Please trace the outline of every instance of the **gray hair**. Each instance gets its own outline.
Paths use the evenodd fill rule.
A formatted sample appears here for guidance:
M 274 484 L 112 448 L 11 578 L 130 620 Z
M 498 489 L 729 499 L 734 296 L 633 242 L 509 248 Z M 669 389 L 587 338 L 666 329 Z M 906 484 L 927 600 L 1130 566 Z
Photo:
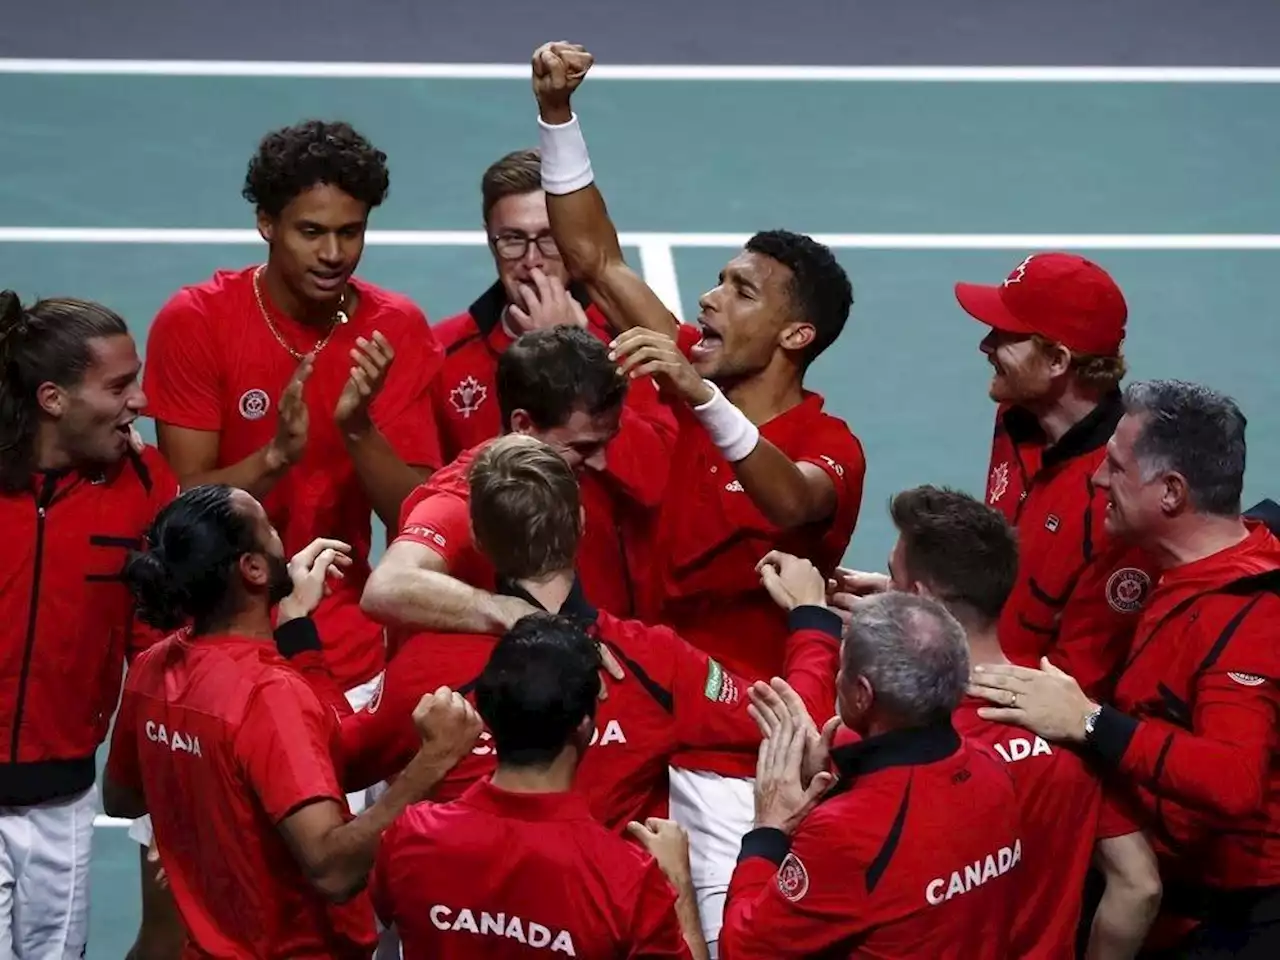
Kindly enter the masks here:
M 847 681 L 859 675 L 866 677 L 874 691 L 876 704 L 903 726 L 925 726 L 949 718 L 964 696 L 969 676 L 969 652 L 965 630 L 943 605 L 933 599 L 914 594 L 890 592 L 870 597 L 856 606 L 845 629 L 842 668 Z
M 1130 384 L 1123 395 L 1126 412 L 1144 419 L 1134 450 L 1145 482 L 1163 473 L 1176 472 L 1186 480 L 1191 504 L 1197 512 L 1220 516 L 1239 515 L 1246 462 L 1246 418 L 1232 399 L 1200 384 L 1174 380 L 1154 380 Z

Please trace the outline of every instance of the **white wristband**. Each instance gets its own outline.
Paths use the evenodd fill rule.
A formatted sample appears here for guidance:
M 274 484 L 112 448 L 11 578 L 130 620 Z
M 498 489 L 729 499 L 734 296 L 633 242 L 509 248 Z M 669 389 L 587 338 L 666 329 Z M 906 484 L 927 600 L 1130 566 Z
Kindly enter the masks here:
M 747 457 L 756 448 L 760 436 L 758 427 L 722 394 L 719 388 L 709 381 L 704 380 L 714 393 L 710 401 L 691 409 L 706 430 L 715 445 L 729 462 L 737 462 Z
M 548 124 L 539 116 L 541 184 L 546 193 L 556 195 L 570 194 L 593 183 L 593 172 L 585 142 L 575 113 L 567 123 L 556 125 Z

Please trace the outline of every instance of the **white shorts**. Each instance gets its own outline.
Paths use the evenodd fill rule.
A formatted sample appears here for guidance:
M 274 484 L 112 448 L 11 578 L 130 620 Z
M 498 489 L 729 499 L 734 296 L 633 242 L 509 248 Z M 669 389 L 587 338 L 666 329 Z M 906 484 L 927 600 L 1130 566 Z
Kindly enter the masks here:
M 689 835 L 691 872 L 703 932 L 713 960 L 719 956 L 717 946 L 729 884 L 740 852 L 742 837 L 754 827 L 754 779 L 726 777 L 709 772 L 670 768 L 669 810 L 671 818 L 681 825 Z
M 0 807 L 0 957 L 22 960 L 68 960 L 85 957 L 89 915 L 89 868 L 98 792 L 94 786 L 74 798 L 23 807 Z
M 369 702 L 377 691 L 382 676 L 381 672 L 374 678 L 346 691 L 345 696 L 353 710 L 359 711 Z M 149 815 L 145 815 L 131 822 L 128 833 L 129 837 L 143 846 L 150 846 L 153 836 L 153 832 Z M 374 787 L 348 794 L 347 799 L 353 814 L 359 814 L 376 799 L 379 784 Z

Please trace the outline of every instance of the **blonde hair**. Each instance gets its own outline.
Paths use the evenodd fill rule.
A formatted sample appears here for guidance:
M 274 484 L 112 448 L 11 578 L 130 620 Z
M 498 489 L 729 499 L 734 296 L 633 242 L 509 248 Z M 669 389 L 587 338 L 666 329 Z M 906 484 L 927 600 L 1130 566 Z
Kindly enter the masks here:
M 486 445 L 469 468 L 470 512 L 473 534 L 477 545 L 493 564 L 500 575 L 512 579 L 536 578 L 574 567 L 582 524 L 578 482 L 564 458 L 546 443 L 524 434 L 507 434 Z

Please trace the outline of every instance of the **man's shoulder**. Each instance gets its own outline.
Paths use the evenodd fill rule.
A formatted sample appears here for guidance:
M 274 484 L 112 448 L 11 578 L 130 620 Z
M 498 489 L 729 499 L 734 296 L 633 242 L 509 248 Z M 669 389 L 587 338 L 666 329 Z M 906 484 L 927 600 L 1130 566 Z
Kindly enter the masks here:
M 236 269 L 219 269 L 203 281 L 184 285 L 170 295 L 161 309 L 159 319 L 168 319 L 204 316 L 217 309 L 229 297 L 239 298 L 252 288 L 252 279 L 256 266 Z
M 482 344 L 481 332 L 475 319 L 468 309 L 438 322 L 433 328 L 436 337 L 448 355 L 454 355 L 469 344 Z
M 407 295 L 372 283 L 361 278 L 353 278 L 353 283 L 369 312 L 372 319 L 381 328 L 390 324 L 394 328 L 414 328 L 428 325 L 425 312 L 414 300 Z

